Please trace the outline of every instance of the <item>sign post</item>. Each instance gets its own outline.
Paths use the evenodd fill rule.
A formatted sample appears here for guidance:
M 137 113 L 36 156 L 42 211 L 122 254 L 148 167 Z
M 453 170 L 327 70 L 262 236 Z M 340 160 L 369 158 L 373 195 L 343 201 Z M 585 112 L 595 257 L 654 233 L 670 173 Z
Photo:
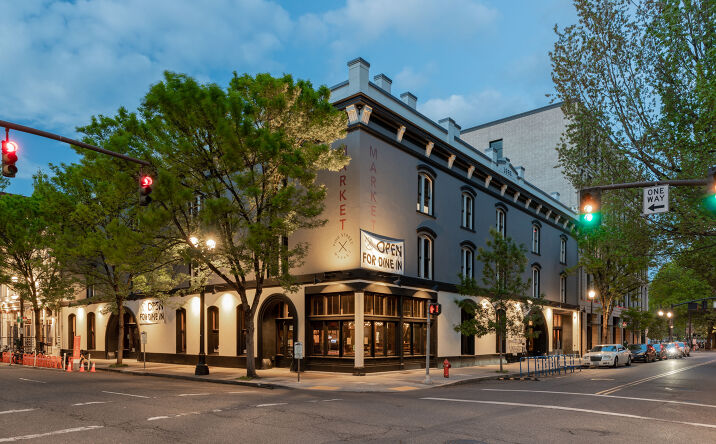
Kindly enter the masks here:
M 664 213 L 669 211 L 669 185 L 658 185 L 658 186 L 643 188 L 643 214 L 646 215 Z
M 143 349 L 143 357 L 144 369 L 146 369 L 146 352 L 147 336 L 147 332 L 142 330 L 141 335 L 141 342 Z
M 297 361 L 297 382 L 300 382 L 300 365 L 301 361 L 303 358 L 303 343 L 297 340 L 294 344 L 294 357 Z

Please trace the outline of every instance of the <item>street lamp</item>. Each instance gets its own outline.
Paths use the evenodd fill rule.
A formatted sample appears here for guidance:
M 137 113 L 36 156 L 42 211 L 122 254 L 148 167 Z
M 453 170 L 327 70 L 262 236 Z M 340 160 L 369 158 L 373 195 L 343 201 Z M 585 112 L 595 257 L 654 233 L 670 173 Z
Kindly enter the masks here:
M 206 363 L 205 342 L 205 281 L 200 288 L 200 347 L 199 351 L 198 362 L 195 368 L 195 375 L 209 375 L 209 369 Z M 216 242 L 214 239 L 208 238 L 205 243 L 208 250 L 213 250 L 216 246 Z M 195 237 L 191 237 L 190 242 L 197 248 L 199 244 L 199 240 Z
M 674 315 L 672 311 L 669 311 L 665 313 L 664 311 L 660 309 L 657 314 L 662 318 L 665 314 L 669 321 L 669 342 L 673 342 L 673 319 L 672 319 Z
M 596 293 L 594 289 L 590 289 L 588 292 L 588 296 L 590 300 L 589 329 L 590 327 L 589 338 L 590 338 L 592 343 L 590 345 L 589 343 L 590 350 L 593 343 L 594 341 L 593 336 L 593 331 L 591 331 L 593 326 L 592 318 L 593 314 L 593 302 L 596 295 Z

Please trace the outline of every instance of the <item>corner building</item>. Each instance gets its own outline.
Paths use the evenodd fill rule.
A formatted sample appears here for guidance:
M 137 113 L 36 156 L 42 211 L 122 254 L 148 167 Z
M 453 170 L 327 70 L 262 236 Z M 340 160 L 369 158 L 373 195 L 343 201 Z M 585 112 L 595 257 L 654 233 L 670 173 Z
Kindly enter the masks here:
M 257 366 L 291 367 L 294 340 L 304 342 L 305 356 L 303 369 L 362 373 L 424 366 L 427 340 L 431 341 L 431 358 L 438 362 L 448 357 L 453 366 L 497 362 L 495 335 L 468 339 L 453 330 L 465 317 L 455 302 L 462 298 L 456 291 L 460 273 L 480 279 L 482 265 L 475 260 L 475 254 L 489 236 L 489 229 L 494 227 L 527 247 L 528 265 L 524 278 L 533 278 L 533 295 L 543 294 L 547 302 L 542 312 L 545 323 L 525 328 L 540 328 L 539 338 L 527 341 L 523 335 L 505 338 L 503 349 L 511 356 L 529 354 L 572 353 L 579 350 L 580 326 L 577 277 L 564 272 L 577 262 L 576 240 L 570 235 L 576 215 L 564 205 L 524 179 L 525 168 L 514 166 L 494 149 L 479 150 L 460 139 L 460 126 L 450 117 L 436 123 L 416 110 L 417 98 L 409 92 L 394 97 L 389 78 L 382 73 L 370 78 L 370 64 L 361 58 L 348 62 L 348 80 L 331 88 L 331 102 L 346 113 L 348 133 L 337 145 L 345 148 L 352 161 L 340 172 L 324 172 L 318 179 L 326 185 L 325 227 L 296 233 L 288 242 L 307 242 L 311 248 L 304 264 L 292 272 L 301 284 L 297 293 L 286 293 L 279 287 L 265 288 L 257 315 L 255 339 Z M 123 347 L 130 358 L 140 351 L 139 332 L 147 331 L 147 360 L 196 364 L 199 347 L 199 296 L 187 296 L 160 304 L 140 299 L 127 302 L 127 327 Z M 208 365 L 244 367 L 246 342 L 239 297 L 216 282 L 207 290 L 205 312 Z M 111 355 L 117 349 L 116 316 L 108 312 L 105 305 L 86 300 L 74 302 L 62 312 L 70 336 L 82 335 L 82 349 L 94 344 L 93 355 Z M 434 300 L 442 304 L 442 314 L 431 322 L 431 338 L 427 338 L 427 303 Z

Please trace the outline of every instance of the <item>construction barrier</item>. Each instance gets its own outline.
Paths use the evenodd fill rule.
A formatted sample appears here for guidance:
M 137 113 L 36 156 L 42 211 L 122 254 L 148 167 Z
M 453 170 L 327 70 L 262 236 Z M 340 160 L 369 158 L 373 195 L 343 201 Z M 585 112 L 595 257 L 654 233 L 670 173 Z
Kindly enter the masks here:
M 62 368 L 61 357 L 31 354 L 23 354 L 19 364 L 29 366 L 58 369 Z M 10 364 L 12 362 L 13 352 L 3 352 L 1 362 Z
M 520 378 L 524 374 L 528 377 L 537 377 L 541 376 L 566 374 L 567 372 L 574 373 L 577 367 L 581 373 L 582 366 L 580 358 L 576 355 L 549 355 L 545 356 L 529 356 L 520 358 Z

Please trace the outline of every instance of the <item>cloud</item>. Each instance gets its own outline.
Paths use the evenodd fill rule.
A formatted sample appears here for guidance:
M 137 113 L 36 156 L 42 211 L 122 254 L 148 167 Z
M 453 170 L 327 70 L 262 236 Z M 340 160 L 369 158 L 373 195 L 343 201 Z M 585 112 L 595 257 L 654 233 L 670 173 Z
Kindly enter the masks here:
M 476 93 L 465 95 L 454 94 L 444 98 L 432 98 L 423 103 L 418 103 L 419 111 L 436 121 L 446 117 L 451 117 L 464 129 L 471 126 L 519 113 L 537 106 L 524 96 L 506 95 L 496 89 L 486 89 Z
M 319 14 L 306 14 L 298 19 L 298 35 L 311 39 L 325 39 L 333 36 L 335 46 L 342 48 L 346 46 L 355 49 L 356 45 L 374 41 L 389 33 L 393 33 L 414 40 L 430 40 L 438 38 L 471 36 L 479 32 L 481 28 L 494 22 L 498 14 L 496 10 L 473 0 L 443 0 L 439 2 L 432 0 L 347 0 L 344 7 Z
M 5 2 L 2 11 L 4 26 L 0 28 L 0 52 L 3 56 L 2 94 L 0 98 L 0 105 L 9 119 L 42 122 L 42 127 L 66 130 L 87 122 L 90 114 L 111 113 L 122 104 L 133 108 L 152 83 L 159 81 L 164 70 L 187 72 L 199 78 L 209 78 L 211 70 L 269 70 L 280 65 L 272 60 L 272 53 L 281 49 L 285 40 L 289 38 L 294 25 L 286 11 L 278 5 L 264 0 L 220 0 L 209 2 L 186 0 L 158 0 L 150 2 L 142 0 L 78 0 L 73 2 L 49 1 Z
M 414 91 L 427 84 L 434 75 L 436 70 L 434 64 L 429 64 L 418 72 L 409 66 L 404 67 L 399 73 L 395 75 L 395 83 L 400 86 L 401 89 L 410 90 Z

